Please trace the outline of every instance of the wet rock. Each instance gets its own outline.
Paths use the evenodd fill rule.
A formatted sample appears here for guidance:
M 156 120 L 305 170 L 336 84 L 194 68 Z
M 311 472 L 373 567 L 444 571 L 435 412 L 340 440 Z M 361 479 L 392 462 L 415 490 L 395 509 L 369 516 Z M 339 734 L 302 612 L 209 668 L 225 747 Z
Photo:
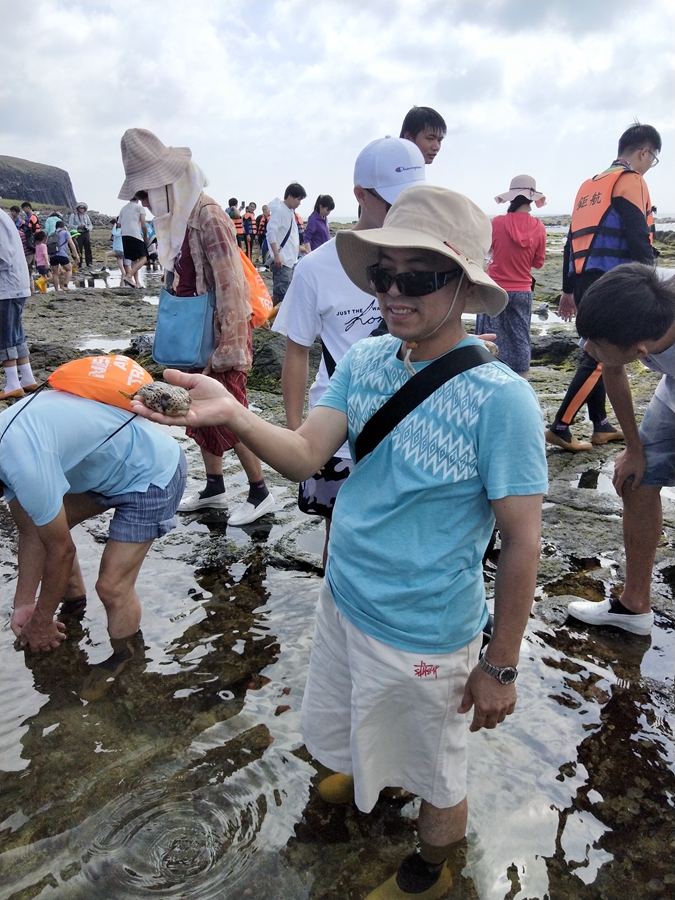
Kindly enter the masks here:
M 285 351 L 286 340 L 285 335 L 268 332 L 264 337 L 258 340 L 254 356 L 253 371 L 258 377 L 280 379 Z
M 50 373 L 60 366 L 84 354 L 74 351 L 70 346 L 55 342 L 42 341 L 30 343 L 31 363 L 34 371 Z
M 578 337 L 568 334 L 561 334 L 553 333 L 539 336 L 533 335 L 531 339 L 531 349 L 532 360 L 549 365 L 559 365 L 567 359 L 578 347 Z
M 285 353 L 286 341 L 285 335 L 278 333 L 257 328 L 254 332 L 253 341 L 254 355 L 252 371 L 249 377 L 255 383 L 263 382 L 269 385 L 280 380 Z M 320 344 L 316 341 L 309 350 L 310 383 L 313 378 L 319 364 L 321 356 Z
M 140 356 L 146 354 L 151 353 L 154 339 L 154 332 L 152 333 L 146 333 L 133 337 L 130 342 L 130 346 L 135 353 Z

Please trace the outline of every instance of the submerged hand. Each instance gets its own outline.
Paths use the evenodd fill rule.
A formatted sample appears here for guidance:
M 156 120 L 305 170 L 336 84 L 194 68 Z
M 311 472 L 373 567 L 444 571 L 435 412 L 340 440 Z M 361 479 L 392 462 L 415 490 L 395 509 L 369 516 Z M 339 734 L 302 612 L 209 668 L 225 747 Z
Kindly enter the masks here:
M 227 424 L 232 416 L 244 408 L 229 392 L 226 388 L 214 379 L 200 374 L 191 374 L 172 369 L 165 369 L 163 375 L 168 383 L 182 387 L 189 391 L 192 398 L 192 402 L 187 412 L 181 416 L 170 416 L 150 410 L 142 401 L 134 398 L 130 401 L 133 412 L 152 421 L 167 425 L 182 425 L 194 428 L 215 425 Z
M 16 637 L 20 637 L 22 629 L 32 617 L 36 608 L 35 604 L 28 603 L 14 608 L 12 612 L 11 621 L 11 628 Z
M 21 646 L 28 646 L 32 652 L 49 651 L 57 648 L 66 637 L 64 624 L 54 619 L 46 621 L 33 615 L 22 629 L 20 636 Z
M 516 703 L 516 690 L 514 684 L 503 685 L 477 665 L 470 674 L 465 686 L 464 694 L 458 710 L 460 714 L 466 713 L 474 706 L 474 714 L 469 731 L 474 732 L 484 728 L 493 729 L 514 711 Z

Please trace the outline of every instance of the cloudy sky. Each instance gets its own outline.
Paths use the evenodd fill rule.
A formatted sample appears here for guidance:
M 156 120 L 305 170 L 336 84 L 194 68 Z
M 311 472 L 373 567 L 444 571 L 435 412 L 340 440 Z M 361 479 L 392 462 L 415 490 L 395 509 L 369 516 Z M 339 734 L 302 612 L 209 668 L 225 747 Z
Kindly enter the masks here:
M 664 147 L 660 164 L 647 178 L 659 214 L 675 214 L 675 0 L 277 0 L 0 0 L 1 24 L 0 153 L 62 167 L 70 173 L 77 197 L 96 209 L 115 214 L 122 204 L 116 199 L 124 177 L 118 141 L 127 127 L 149 127 L 168 145 L 188 146 L 210 180 L 209 192 L 223 204 L 232 195 L 261 204 L 278 195 L 289 181 L 300 180 L 309 196 L 299 211 L 307 216 L 318 192 L 334 195 L 337 216 L 356 215 L 351 189 L 354 159 L 369 140 L 398 132 L 403 116 L 413 104 L 434 106 L 448 122 L 448 135 L 439 157 L 427 171 L 428 181 L 464 192 L 490 214 L 499 212 L 493 199 L 517 173 L 531 173 L 548 198 L 547 214 L 568 213 L 580 182 L 608 166 L 615 156 L 617 137 L 637 118 L 658 128 Z

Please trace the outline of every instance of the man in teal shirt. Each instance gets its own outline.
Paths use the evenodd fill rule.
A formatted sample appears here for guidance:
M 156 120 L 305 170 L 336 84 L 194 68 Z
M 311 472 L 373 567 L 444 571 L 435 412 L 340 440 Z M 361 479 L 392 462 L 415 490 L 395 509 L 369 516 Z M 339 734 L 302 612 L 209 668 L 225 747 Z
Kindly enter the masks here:
M 361 811 L 370 812 L 384 786 L 400 787 L 422 798 L 418 826 L 420 846 L 370 898 L 441 898 L 450 888 L 451 876 L 445 862 L 450 845 L 464 838 L 467 818 L 466 779 L 468 731 L 494 727 L 513 712 L 519 650 L 533 598 L 540 547 L 541 500 L 548 484 L 541 413 L 532 388 L 502 363 L 491 361 L 459 373 L 427 397 L 357 462 L 334 506 L 325 585 L 321 589 L 301 723 L 305 743 L 312 756 L 336 772 L 318 786 L 323 799 L 344 800 L 352 795 Z M 203 377 L 169 371 L 165 376 L 191 390 L 193 401 L 184 421 L 192 426 L 224 422 L 259 456 L 287 477 L 299 481 L 318 471 L 348 437 L 352 449 L 367 420 L 421 369 L 446 354 L 479 342 L 463 329 L 463 312 L 499 314 L 507 295 L 483 272 L 482 261 L 491 241 L 490 221 L 469 199 L 445 189 L 422 185 L 403 190 L 379 229 L 343 232 L 337 238 L 338 257 L 351 281 L 376 297 L 390 334 L 355 343 L 339 363 L 323 397 L 295 432 L 265 423 Z M 495 589 L 495 620 L 491 641 L 480 661 L 481 630 L 488 616 L 481 561 L 495 521 L 502 539 Z M 163 418 L 134 402 L 134 409 L 159 422 Z M 470 729 L 465 715 L 473 706 Z

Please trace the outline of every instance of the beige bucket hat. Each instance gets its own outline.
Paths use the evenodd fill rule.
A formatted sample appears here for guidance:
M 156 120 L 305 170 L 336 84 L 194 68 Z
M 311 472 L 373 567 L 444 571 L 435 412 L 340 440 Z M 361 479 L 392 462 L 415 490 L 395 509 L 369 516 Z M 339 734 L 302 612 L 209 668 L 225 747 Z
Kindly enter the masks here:
M 122 159 L 126 177 L 118 196 L 121 200 L 131 200 L 138 191 L 162 187 L 176 181 L 185 171 L 192 157 L 192 151 L 186 147 L 168 147 L 148 129 L 133 128 L 126 131 L 121 140 Z
M 387 248 L 423 249 L 433 251 L 447 258 L 461 267 L 467 279 L 478 288 L 468 300 L 465 311 L 471 313 L 485 313 L 494 317 L 505 308 L 509 296 L 483 270 L 483 260 L 491 244 L 492 232 L 490 220 L 473 202 L 463 195 L 438 186 L 420 185 L 407 188 L 399 196 L 388 213 L 382 228 L 359 231 L 340 231 L 336 239 L 336 248 L 341 263 L 350 280 L 366 293 L 375 294 L 367 273 L 368 267 L 378 262 L 381 250 Z

